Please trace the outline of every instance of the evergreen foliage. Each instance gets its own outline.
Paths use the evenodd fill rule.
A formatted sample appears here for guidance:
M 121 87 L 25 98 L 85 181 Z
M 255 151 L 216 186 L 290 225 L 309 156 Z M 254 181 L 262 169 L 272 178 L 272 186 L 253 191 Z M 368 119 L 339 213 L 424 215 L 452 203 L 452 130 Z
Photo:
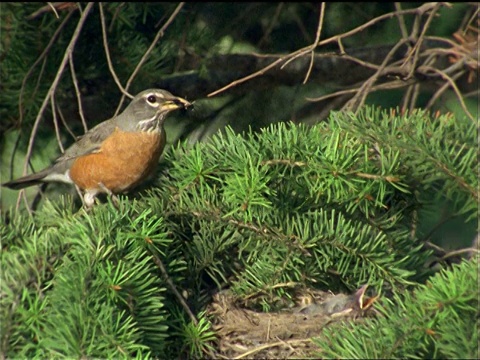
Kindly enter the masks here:
M 157 187 L 137 199 L 122 197 L 118 210 L 110 203 L 97 205 L 92 212 L 78 211 L 68 199 L 56 204 L 48 202 L 33 217 L 17 214 L 2 219 L 1 343 L 4 357 L 93 357 L 100 358 L 149 357 L 169 358 L 187 354 L 199 358 L 211 351 L 213 335 L 208 319 L 201 315 L 213 290 L 230 287 L 242 302 L 267 311 L 279 308 L 298 286 L 350 291 L 366 283 L 382 294 L 394 293 L 391 303 L 385 298 L 384 316 L 353 328 L 347 324 L 329 334 L 329 352 L 320 356 L 351 357 L 409 357 L 471 355 L 476 351 L 475 325 L 475 262 L 466 263 L 429 280 L 428 286 L 417 285 L 430 275 L 424 266 L 431 252 L 425 250 L 418 234 L 413 230 L 417 221 L 422 223 L 422 209 L 430 203 L 427 194 L 452 199 L 457 212 L 473 220 L 478 207 L 478 188 L 475 125 L 446 116 L 433 118 L 421 111 L 403 115 L 367 108 L 358 115 L 333 113 L 329 121 L 312 127 L 280 124 L 265 129 L 260 133 L 236 134 L 230 130 L 192 148 L 182 145 L 167 154 Z M 158 259 L 164 264 L 169 278 L 186 297 L 189 307 L 201 318 L 197 325 L 189 324 L 183 309 L 167 286 L 165 275 L 159 270 Z M 365 339 L 380 339 L 378 346 L 368 350 Z M 401 335 L 403 342 L 394 342 Z
M 380 317 L 367 319 L 364 323 L 330 327 L 325 329 L 321 337 L 315 340 L 321 351 L 317 355 L 322 358 L 382 359 L 397 358 L 422 359 L 469 359 L 478 358 L 478 310 L 479 306 L 478 291 L 478 264 L 478 260 L 465 261 L 449 270 L 445 270 L 431 278 L 425 285 L 419 285 L 415 291 L 407 292 L 391 301 L 383 301 Z

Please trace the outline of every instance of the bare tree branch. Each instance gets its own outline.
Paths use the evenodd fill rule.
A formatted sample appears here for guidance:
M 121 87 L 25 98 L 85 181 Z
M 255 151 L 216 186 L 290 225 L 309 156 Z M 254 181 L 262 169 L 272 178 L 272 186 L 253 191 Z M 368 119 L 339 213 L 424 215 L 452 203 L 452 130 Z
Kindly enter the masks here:
M 32 153 L 34 143 L 40 122 L 47 105 L 54 93 L 66 66 L 70 55 L 73 51 L 83 26 L 94 3 L 89 2 L 81 15 L 76 28 L 69 44 L 64 54 L 63 58 L 56 75 L 42 104 L 35 120 L 31 133 L 23 169 L 23 175 L 27 175 L 28 166 Z M 24 191 L 20 191 L 19 198 L 24 195 Z M 19 204 L 17 201 L 17 209 Z
M 134 70 L 129 78 L 125 87 L 125 90 L 128 90 L 130 86 L 141 67 L 143 65 L 161 37 L 163 37 L 164 33 L 166 30 L 176 17 L 184 5 L 185 3 L 181 1 L 172 14 L 162 27 L 160 28 L 150 46 L 142 57 Z M 124 94 L 119 102 L 115 115 L 117 115 L 121 108 L 124 100 Z

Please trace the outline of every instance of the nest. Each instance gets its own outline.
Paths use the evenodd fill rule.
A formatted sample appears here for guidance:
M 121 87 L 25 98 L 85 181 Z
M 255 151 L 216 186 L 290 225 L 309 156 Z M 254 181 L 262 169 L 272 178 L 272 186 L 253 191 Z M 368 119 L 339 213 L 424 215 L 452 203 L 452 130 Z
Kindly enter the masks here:
M 360 321 L 366 316 L 374 315 L 372 305 L 376 297 L 364 300 L 366 285 L 351 295 L 329 293 L 310 289 L 309 294 L 314 294 L 313 299 L 296 307 L 276 312 L 266 313 L 249 309 L 241 305 L 229 291 L 223 291 L 215 295 L 208 312 L 218 338 L 217 357 L 230 359 L 253 358 L 274 358 L 278 359 L 316 357 L 321 356 L 321 350 L 311 338 L 321 337 L 323 329 L 329 326 L 338 326 L 338 322 L 347 320 Z

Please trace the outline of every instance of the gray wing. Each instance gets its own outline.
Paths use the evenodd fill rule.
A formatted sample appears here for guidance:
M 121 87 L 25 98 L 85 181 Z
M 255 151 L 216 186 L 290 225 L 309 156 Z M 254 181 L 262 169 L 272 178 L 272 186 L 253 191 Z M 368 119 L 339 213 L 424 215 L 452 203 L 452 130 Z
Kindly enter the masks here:
M 55 172 L 63 173 L 68 169 L 69 169 L 74 159 L 81 156 L 97 152 L 99 149 L 102 143 L 115 129 L 115 123 L 111 120 L 107 120 L 97 125 L 86 133 L 73 144 L 58 158 L 56 160 L 52 167 L 53 167 Z
M 115 129 L 115 124 L 110 120 L 108 120 L 99 124 L 91 129 L 80 138 L 65 151 L 64 154 L 59 157 L 56 162 L 68 161 L 84 155 L 96 152 L 100 147 L 102 143 Z

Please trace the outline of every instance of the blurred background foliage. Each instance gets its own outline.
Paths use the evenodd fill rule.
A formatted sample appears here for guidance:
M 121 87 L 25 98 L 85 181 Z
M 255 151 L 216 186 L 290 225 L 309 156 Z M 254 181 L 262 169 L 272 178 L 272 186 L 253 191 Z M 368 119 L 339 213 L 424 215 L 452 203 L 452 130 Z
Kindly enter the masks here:
M 478 118 L 478 6 L 475 3 L 130 3 L 131 2 L 96 4 L 86 13 L 87 3 L 1 3 L 0 151 L 1 151 L 1 182 L 22 174 L 25 161 L 29 162 L 29 170 L 39 170 L 60 154 L 59 143 L 66 147 L 85 131 L 80 112 L 88 128 L 114 115 L 122 94 L 113 77 L 106 56 L 107 47 L 111 59 L 111 65 L 122 86 L 125 86 L 158 34 L 158 39 L 126 90 L 132 94 L 157 86 L 195 102 L 195 110 L 187 114 L 178 114 L 167 121 L 167 131 L 170 143 L 187 140 L 192 143 L 206 139 L 229 124 L 238 133 L 250 128 L 256 130 L 277 122 L 290 121 L 312 124 L 325 120 L 330 110 L 355 109 L 367 103 L 382 107 L 399 107 L 401 111 L 426 107 L 433 112 L 454 112 L 460 122 Z M 321 101 L 310 100 L 339 90 L 358 88 L 373 76 L 370 67 L 343 59 L 342 53 L 371 64 L 380 65 L 394 45 L 409 38 L 388 64 L 407 64 L 408 57 L 416 48 L 424 47 L 430 63 L 423 63 L 422 55 L 411 68 L 420 71 L 421 64 L 448 70 L 452 64 L 458 64 L 456 73 L 445 72 L 458 87 L 444 86 L 448 81 L 427 71 L 395 75 L 397 70 L 385 71 L 374 83 L 383 84 L 400 79 L 411 85 L 378 91 L 365 88 L 365 99 L 355 106 L 348 103 L 355 93 L 341 94 Z M 319 33 L 319 41 L 358 29 L 341 38 L 315 47 L 315 58 L 309 71 L 311 52 L 306 51 L 289 63 L 261 71 L 275 60 L 314 44 Z M 449 223 L 449 203 L 440 204 L 428 219 L 434 223 Z M 1 212 L 14 206 L 18 193 L 1 188 Z M 59 67 L 72 37 L 76 39 L 71 60 L 63 70 Z M 215 95 L 213 92 L 234 81 L 260 71 L 253 79 L 237 84 Z M 476 225 L 457 227 L 441 233 L 473 232 Z M 81 17 L 86 20 L 78 35 L 73 35 Z M 31 202 L 38 189 L 29 189 L 27 198 Z M 57 86 L 49 90 L 57 74 L 62 72 Z M 106 38 L 102 35 L 102 16 L 106 29 Z M 30 141 L 34 141 L 31 153 L 26 152 Z M 45 109 L 40 108 L 46 98 L 49 101 Z M 383 20 L 370 22 L 389 13 Z M 461 93 L 465 106 L 458 100 Z

